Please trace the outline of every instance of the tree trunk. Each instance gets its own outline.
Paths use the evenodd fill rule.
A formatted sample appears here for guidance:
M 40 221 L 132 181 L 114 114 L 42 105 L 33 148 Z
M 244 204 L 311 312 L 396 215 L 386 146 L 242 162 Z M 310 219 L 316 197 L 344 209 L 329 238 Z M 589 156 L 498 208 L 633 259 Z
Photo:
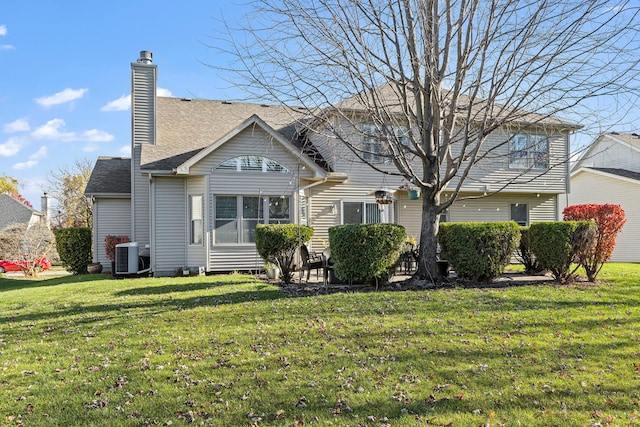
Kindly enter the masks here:
M 426 282 L 434 285 L 441 280 L 437 266 L 437 252 L 438 242 L 437 237 L 439 225 L 439 214 L 436 209 L 440 201 L 440 193 L 431 189 L 423 189 L 422 210 L 422 220 L 420 238 L 420 249 L 418 259 L 418 268 L 411 281 L 415 283 L 421 282 Z

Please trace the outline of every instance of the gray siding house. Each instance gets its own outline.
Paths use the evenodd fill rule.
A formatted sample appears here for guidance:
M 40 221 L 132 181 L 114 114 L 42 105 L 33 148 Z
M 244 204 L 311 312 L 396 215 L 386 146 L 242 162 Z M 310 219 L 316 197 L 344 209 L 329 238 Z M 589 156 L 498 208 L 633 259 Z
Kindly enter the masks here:
M 0 232 L 13 224 L 26 224 L 28 228 L 39 222 L 49 220 L 48 212 L 49 210 L 49 198 L 46 194 L 41 198 L 43 212 L 40 212 L 7 194 L 0 194 Z
M 314 131 L 312 123 L 297 109 L 271 105 L 160 97 L 156 96 L 157 65 L 152 64 L 150 52 L 141 52 L 141 58 L 132 65 L 132 159 L 99 157 L 85 193 L 94 199 L 94 258 L 108 269 L 110 264 L 104 253 L 104 236 L 126 234 L 142 248 L 148 248 L 152 272 L 156 276 L 173 275 L 183 267 L 197 267 L 207 272 L 260 269 L 263 264 L 255 249 L 254 231 L 257 223 L 294 223 L 312 226 L 316 232 L 309 245 L 312 250 L 321 250 L 328 240 L 328 228 L 339 224 L 358 222 L 395 222 L 405 226 L 409 235 L 420 235 L 421 201 L 410 198 L 401 178 L 386 178 L 385 186 L 396 189 L 393 204 L 377 205 L 371 192 L 383 183 L 383 175 L 355 158 L 334 140 Z M 482 196 L 502 187 L 510 177 L 526 177 L 527 184 L 507 186 L 497 194 L 455 202 L 442 219 L 448 221 L 517 221 L 523 224 L 557 220 L 559 197 L 566 192 L 568 167 L 550 168 L 550 164 L 567 158 L 569 134 L 576 126 L 558 122 L 563 126 L 546 126 L 544 133 L 533 125 L 523 130 L 495 132 L 488 143 L 498 146 L 502 153 L 478 165 L 462 190 L 462 196 Z M 543 137 L 543 144 L 536 144 L 538 152 L 527 153 L 527 140 Z M 361 122 L 353 136 L 362 138 L 362 127 L 367 126 L 366 117 L 360 112 Z M 354 126 L 354 122 L 341 123 L 337 114 L 333 126 Z M 536 158 L 547 159 L 533 166 L 527 163 Z M 526 156 L 514 156 L 510 149 Z

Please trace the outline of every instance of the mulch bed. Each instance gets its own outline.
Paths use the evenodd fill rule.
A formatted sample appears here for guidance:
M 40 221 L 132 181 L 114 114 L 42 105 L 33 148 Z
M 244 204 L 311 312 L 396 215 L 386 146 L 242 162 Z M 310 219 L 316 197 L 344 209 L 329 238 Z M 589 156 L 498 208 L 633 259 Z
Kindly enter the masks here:
M 339 293 L 371 292 L 380 291 L 402 291 L 436 289 L 454 288 L 458 287 L 463 288 L 491 289 L 506 288 L 517 286 L 546 285 L 556 286 L 561 285 L 550 275 L 526 275 L 522 273 L 514 273 L 508 272 L 490 282 L 481 283 L 469 281 L 452 276 L 445 279 L 439 284 L 435 284 L 429 281 L 412 281 L 410 276 L 399 275 L 393 277 L 388 284 L 377 286 L 369 284 L 324 284 L 320 282 L 299 282 L 287 284 L 271 281 L 279 286 L 287 293 L 294 296 L 303 296 Z M 585 279 L 579 278 L 572 284 L 587 285 L 593 284 Z

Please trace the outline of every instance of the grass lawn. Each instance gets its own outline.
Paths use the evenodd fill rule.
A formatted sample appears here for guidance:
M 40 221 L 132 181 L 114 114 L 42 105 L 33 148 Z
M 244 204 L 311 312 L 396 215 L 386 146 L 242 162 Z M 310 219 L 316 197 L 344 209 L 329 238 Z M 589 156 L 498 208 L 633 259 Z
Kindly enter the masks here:
M 599 285 L 552 286 L 526 286 L 498 289 L 452 289 L 428 291 L 349 293 L 295 298 L 250 276 L 236 275 L 163 279 L 112 280 L 102 275 L 87 276 L 45 277 L 35 280 L 0 278 L 0 425 L 69 426 L 213 425 L 218 426 L 422 426 L 426 425 L 453 426 L 640 426 L 640 265 L 610 264 L 602 271 Z

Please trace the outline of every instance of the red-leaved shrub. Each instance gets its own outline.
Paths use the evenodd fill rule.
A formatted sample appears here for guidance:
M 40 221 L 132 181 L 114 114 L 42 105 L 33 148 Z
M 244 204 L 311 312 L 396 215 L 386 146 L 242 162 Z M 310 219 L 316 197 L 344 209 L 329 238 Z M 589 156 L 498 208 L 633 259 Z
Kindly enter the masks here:
M 593 244 L 584 252 L 577 254 L 578 261 L 585 271 L 589 280 L 594 281 L 603 266 L 611 257 L 616 243 L 616 238 L 626 221 L 625 213 L 620 205 L 610 204 L 581 204 L 566 207 L 563 211 L 564 221 L 590 220 L 595 222 L 596 226 L 596 237 Z
M 107 235 L 104 240 L 105 242 L 105 254 L 110 261 L 115 261 L 115 248 L 117 244 L 126 243 L 130 241 L 128 236 L 124 235 L 117 236 L 115 235 Z

